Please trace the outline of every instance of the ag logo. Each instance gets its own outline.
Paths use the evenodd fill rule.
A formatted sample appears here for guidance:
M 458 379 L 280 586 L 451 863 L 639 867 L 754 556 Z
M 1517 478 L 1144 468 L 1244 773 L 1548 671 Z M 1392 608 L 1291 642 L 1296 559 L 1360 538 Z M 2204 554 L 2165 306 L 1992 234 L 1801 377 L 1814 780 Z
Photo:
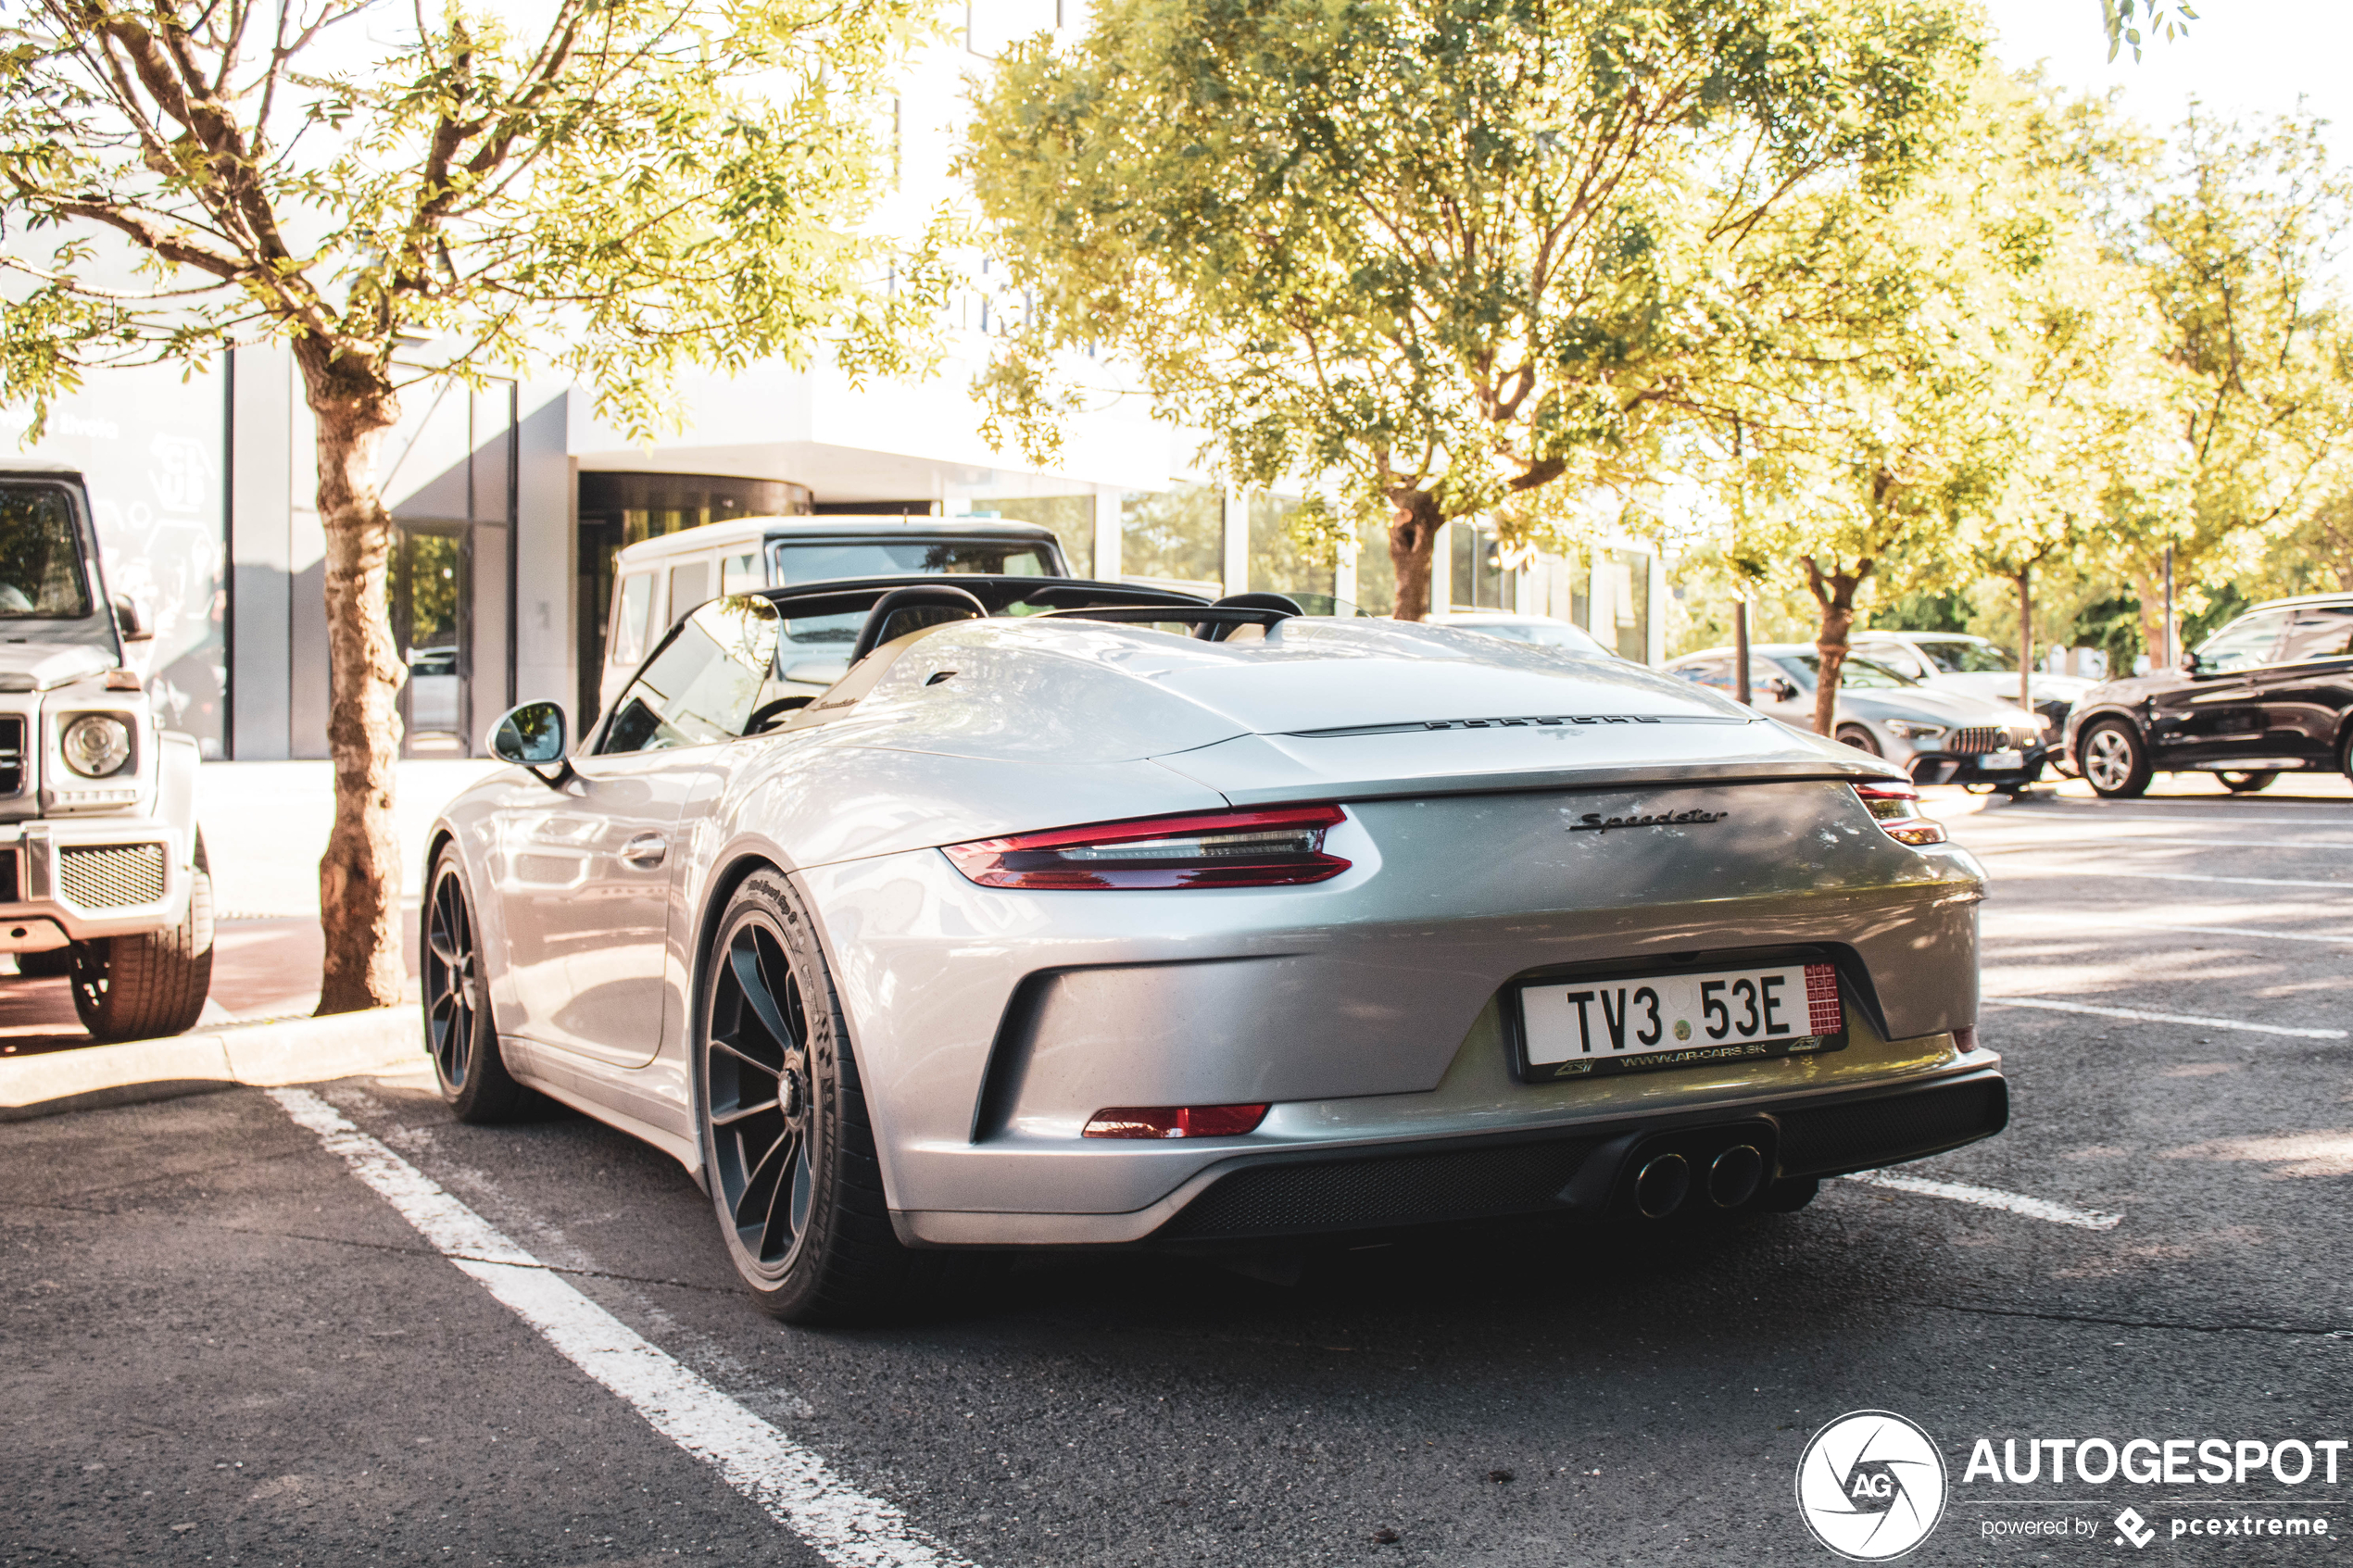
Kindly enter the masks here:
M 1903 1417 L 1881 1411 L 1852 1411 L 1830 1423 L 1813 1436 L 1801 1458 L 1795 1481 L 1801 1515 L 1817 1538 L 1832 1552 L 1854 1561 L 1877 1562 L 1899 1557 L 1921 1542 L 1939 1522 L 1946 1502 L 1947 1477 L 1942 1455 L 1924 1431 Z

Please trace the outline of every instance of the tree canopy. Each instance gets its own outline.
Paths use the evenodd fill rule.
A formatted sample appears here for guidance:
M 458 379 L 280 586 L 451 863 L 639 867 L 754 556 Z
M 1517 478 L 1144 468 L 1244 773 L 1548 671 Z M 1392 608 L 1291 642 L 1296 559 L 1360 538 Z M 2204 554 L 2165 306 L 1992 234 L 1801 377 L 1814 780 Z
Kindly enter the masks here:
M 1819 189 L 1883 198 L 1931 160 L 1975 69 L 1980 42 L 1964 14 L 1936 0 L 1358 0 L 1339 7 L 1303 0 L 1109 0 L 1084 40 L 1020 46 L 982 91 L 965 160 L 996 247 L 1041 307 L 1027 328 L 1007 336 L 982 384 L 1002 429 L 1043 458 L 1075 397 L 1071 356 L 1090 349 L 1130 364 L 1164 414 L 1206 430 L 1222 467 L 1245 484 L 1303 474 L 1327 513 L 1387 515 L 1402 616 L 1426 608 L 1430 547 L 1443 520 L 1641 468 L 1662 429 L 1697 401 L 1727 334 L 1770 303 L 1726 292 L 1729 259 L 1781 208 Z

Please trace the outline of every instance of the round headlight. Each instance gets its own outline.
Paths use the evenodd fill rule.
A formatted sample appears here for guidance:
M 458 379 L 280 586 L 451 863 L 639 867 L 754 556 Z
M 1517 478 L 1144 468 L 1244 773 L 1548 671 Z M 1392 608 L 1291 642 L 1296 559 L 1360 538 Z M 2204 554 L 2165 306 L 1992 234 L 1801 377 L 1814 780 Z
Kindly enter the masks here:
M 110 715 L 92 714 L 76 719 L 63 733 L 61 746 L 65 760 L 71 770 L 85 777 L 103 778 L 120 771 L 131 759 L 132 739 L 129 728 L 120 719 Z

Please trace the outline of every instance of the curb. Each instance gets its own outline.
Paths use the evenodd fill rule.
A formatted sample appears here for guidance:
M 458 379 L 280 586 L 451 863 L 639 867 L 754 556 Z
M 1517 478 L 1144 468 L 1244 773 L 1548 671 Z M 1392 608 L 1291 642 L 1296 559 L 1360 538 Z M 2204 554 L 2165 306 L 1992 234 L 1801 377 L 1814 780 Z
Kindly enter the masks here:
M 0 1059 L 0 1123 L 230 1089 L 321 1082 L 368 1073 L 416 1071 L 429 1066 L 414 1004 L 334 1015 L 198 1030 L 174 1038 L 69 1049 L 25 1058 Z

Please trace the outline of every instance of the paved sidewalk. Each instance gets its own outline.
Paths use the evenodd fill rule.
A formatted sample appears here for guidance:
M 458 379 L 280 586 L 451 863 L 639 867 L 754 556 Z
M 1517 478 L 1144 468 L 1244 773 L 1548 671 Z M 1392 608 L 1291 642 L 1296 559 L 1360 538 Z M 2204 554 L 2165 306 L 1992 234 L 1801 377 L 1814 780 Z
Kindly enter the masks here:
M 211 998 L 198 1027 L 308 1015 L 316 1007 L 324 945 L 318 926 L 317 867 L 333 819 L 333 773 L 325 761 L 207 763 L 199 774 L 198 806 L 220 915 Z M 426 834 L 438 810 L 452 797 L 500 765 L 482 760 L 409 760 L 399 764 L 395 802 L 402 845 L 406 967 L 414 997 L 418 922 Z M 0 978 L 0 1059 L 87 1047 L 64 979 Z

